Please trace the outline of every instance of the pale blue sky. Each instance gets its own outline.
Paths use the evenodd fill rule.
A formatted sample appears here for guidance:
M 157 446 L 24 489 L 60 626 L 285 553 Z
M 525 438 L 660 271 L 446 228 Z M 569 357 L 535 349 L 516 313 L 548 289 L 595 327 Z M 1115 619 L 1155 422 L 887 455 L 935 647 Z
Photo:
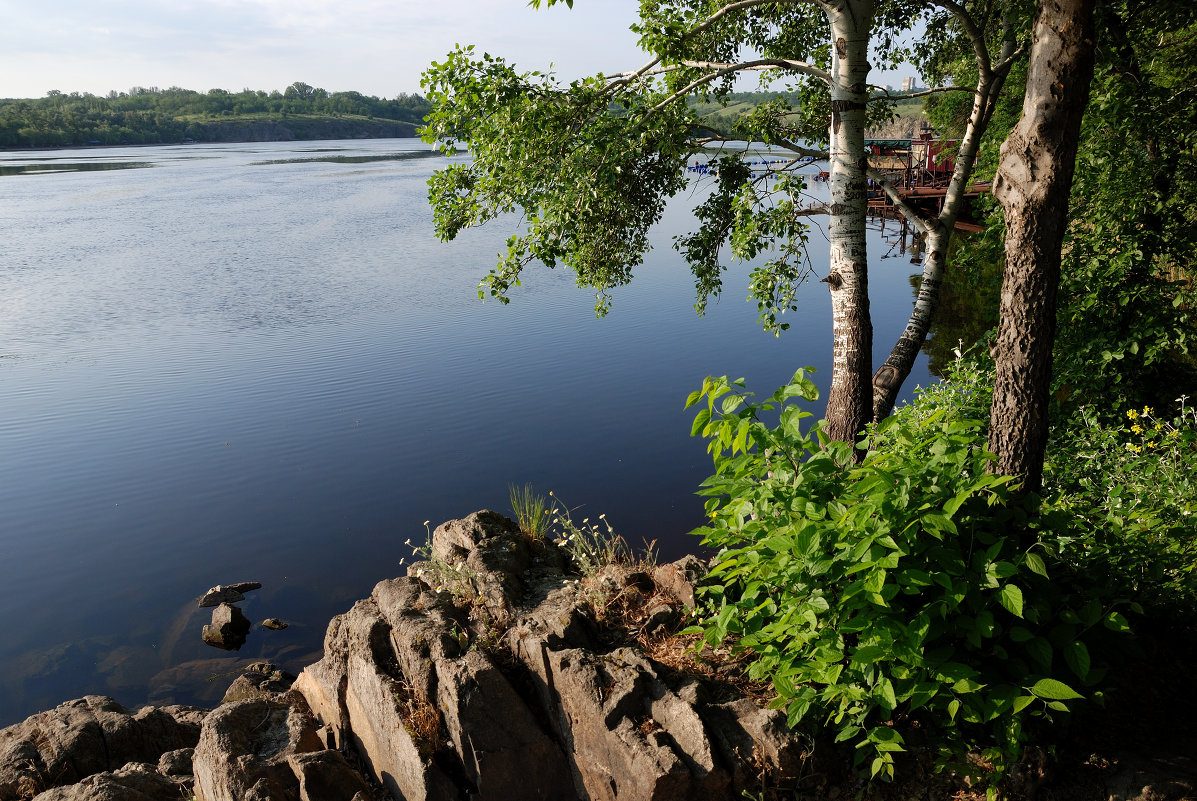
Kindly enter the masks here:
M 134 86 L 180 87 L 198 90 L 282 89 L 297 80 L 332 91 L 353 90 L 384 97 L 419 91 L 419 75 L 431 61 L 440 59 L 459 41 L 502 56 L 526 69 L 547 69 L 551 63 L 562 78 L 629 69 L 645 61 L 628 27 L 635 21 L 638 0 L 577 0 L 572 11 L 563 5 L 535 11 L 523 0 L 168 0 L 0 0 L 0 97 L 42 97 L 51 89 L 105 94 L 110 90 L 125 91 Z M 898 84 L 899 74 L 876 74 L 873 82 Z

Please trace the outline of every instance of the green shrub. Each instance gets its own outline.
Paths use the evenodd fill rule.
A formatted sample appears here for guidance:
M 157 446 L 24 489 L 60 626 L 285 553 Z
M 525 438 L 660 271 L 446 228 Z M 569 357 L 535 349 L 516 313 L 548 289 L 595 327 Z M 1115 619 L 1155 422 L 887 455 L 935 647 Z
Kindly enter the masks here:
M 1134 599 L 1157 615 L 1197 615 L 1197 478 L 1192 467 L 1197 459 L 1197 411 L 1181 397 L 1176 415 L 1163 417 L 1148 406 L 1127 410 L 1121 423 L 1100 422 L 1090 409 L 1080 409 L 1070 424 L 1056 427 L 1045 466 L 1045 502 L 1069 516 L 1075 529 L 1086 533 L 1070 542 L 1063 555 L 1105 595 Z
M 893 777 L 895 753 L 905 749 L 903 733 L 915 724 L 939 743 L 946 762 L 976 748 L 993 768 L 993 783 L 1021 753 L 1026 721 L 1065 712 L 1082 695 L 1073 689 L 1100 678 L 1085 643 L 1094 629 L 1127 630 L 1126 620 L 1096 600 L 1074 602 L 1048 579 L 1062 546 L 1040 528 L 1032 501 L 1015 497 L 1007 477 L 988 475 L 983 422 L 964 413 L 976 408 L 978 380 L 939 386 L 868 433 L 866 457 L 857 465 L 848 444 L 827 441 L 795 400 L 816 400 L 815 385 L 801 372 L 762 404 L 754 404 L 741 379 L 709 378 L 687 401 L 689 407 L 704 399 L 691 432 L 707 437 L 717 472 L 703 484 L 709 524 L 696 532 L 718 551 L 701 624 L 695 628 L 709 644 L 725 643 L 750 656 L 750 676 L 774 683 L 777 707 L 785 709 L 791 725 L 814 721 L 856 747 L 857 763 L 873 776 Z

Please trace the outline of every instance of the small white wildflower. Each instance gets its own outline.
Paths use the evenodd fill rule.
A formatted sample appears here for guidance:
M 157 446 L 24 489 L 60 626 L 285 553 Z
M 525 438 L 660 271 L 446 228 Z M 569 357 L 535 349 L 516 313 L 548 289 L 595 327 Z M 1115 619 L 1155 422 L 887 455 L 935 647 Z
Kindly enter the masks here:
M 464 564 L 460 563 L 456 565 L 455 570 L 458 572 L 460 572 L 462 568 L 463 565 Z
M 440 594 L 442 592 L 442 588 L 441 586 L 437 586 L 435 589 L 436 594 Z
M 423 575 L 424 571 L 422 568 L 417 570 L 416 575 L 417 577 L 421 577 Z
M 406 539 L 404 544 L 410 546 L 412 545 L 412 542 L 410 538 L 409 538 L 407 539 Z
M 423 524 L 424 526 L 428 526 L 430 522 L 430 520 L 426 520 Z
M 405 563 L 405 558 L 401 558 L 399 561 L 399 565 L 404 565 Z

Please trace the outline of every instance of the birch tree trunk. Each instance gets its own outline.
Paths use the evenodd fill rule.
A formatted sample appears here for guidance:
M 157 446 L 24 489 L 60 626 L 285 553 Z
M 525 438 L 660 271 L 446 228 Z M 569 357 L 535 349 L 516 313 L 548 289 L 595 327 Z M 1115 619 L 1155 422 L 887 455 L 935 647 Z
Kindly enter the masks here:
M 832 47 L 831 72 L 830 182 L 830 272 L 824 280 L 830 289 L 833 323 L 833 369 L 826 413 L 828 435 L 835 440 L 854 442 L 872 417 L 872 326 L 869 306 L 867 258 L 865 235 L 867 204 L 867 161 L 863 147 L 867 99 L 868 51 L 874 0 L 828 0 L 820 4 L 830 24 Z
M 922 279 L 908 323 L 885 361 L 873 376 L 873 420 L 879 422 L 891 413 L 899 391 L 909 374 L 929 331 L 938 303 L 947 261 L 947 254 L 957 219 L 964 206 L 966 192 L 971 184 L 980 142 L 990 122 L 1010 68 L 1014 50 L 1014 42 L 1009 27 L 1005 26 L 998 66 L 992 66 L 981 32 L 974 29 L 974 46 L 977 50 L 979 76 L 972 107 L 940 213 L 934 220 L 921 221 L 913 214 L 906 215 L 917 229 L 922 225 L 926 238 L 926 252 L 923 262 Z
M 1021 118 L 1002 146 L 993 192 L 1004 210 L 1006 271 L 1003 283 L 996 350 L 996 373 L 988 447 L 999 456 L 992 471 L 1021 477 L 1024 492 L 1040 489 L 1048 426 L 1048 408 L 1061 254 L 1081 120 L 1087 103 L 1094 62 L 1094 0 L 1041 0 L 1034 27 L 1028 66 L 1026 93 Z

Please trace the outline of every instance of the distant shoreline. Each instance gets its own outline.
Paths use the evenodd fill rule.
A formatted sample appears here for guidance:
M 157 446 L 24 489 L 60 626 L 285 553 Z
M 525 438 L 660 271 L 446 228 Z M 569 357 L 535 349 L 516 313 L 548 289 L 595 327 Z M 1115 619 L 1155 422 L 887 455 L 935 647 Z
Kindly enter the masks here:
M 193 145 L 267 143 L 278 142 L 345 142 L 384 139 L 408 139 L 419 138 L 414 132 L 410 135 L 398 135 L 394 136 L 376 135 L 345 137 L 325 137 L 278 139 L 228 139 L 197 141 L 176 141 L 143 143 L 43 145 L 29 146 L 0 146 L 0 153 L 76 150 L 99 150 L 158 147 L 188 147 Z

